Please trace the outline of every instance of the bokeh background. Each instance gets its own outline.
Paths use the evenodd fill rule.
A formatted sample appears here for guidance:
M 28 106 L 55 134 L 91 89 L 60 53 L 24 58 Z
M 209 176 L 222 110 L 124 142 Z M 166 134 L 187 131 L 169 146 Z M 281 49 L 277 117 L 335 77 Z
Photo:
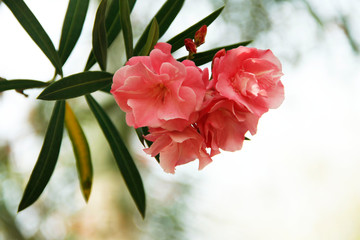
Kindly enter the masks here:
M 144 181 L 147 198 L 147 218 L 142 219 L 127 191 L 105 139 L 83 98 L 70 100 L 87 136 L 90 145 L 94 167 L 94 184 L 88 205 L 84 201 L 80 191 L 71 144 L 65 132 L 59 160 L 55 172 L 41 197 L 34 205 L 17 214 L 17 207 L 41 147 L 44 134 L 54 103 L 35 100 L 40 90 L 27 90 L 28 98 L 14 91 L 0 92 L 0 240 L 27 239 L 41 240 L 82 239 L 196 240 L 200 239 L 271 240 L 360 240 L 360 61 L 359 55 L 360 31 L 360 2 L 356 0 L 333 1 L 329 0 L 211 0 L 188 1 L 168 31 L 160 40 L 164 42 L 225 4 L 224 12 L 208 29 L 207 41 L 198 51 L 247 40 L 254 40 L 250 46 L 270 50 L 282 61 L 286 97 L 282 106 L 265 114 L 260 120 L 257 134 L 245 143 L 242 150 L 234 153 L 225 152 L 214 158 L 214 162 L 201 171 L 197 170 L 197 162 L 178 167 L 175 175 L 164 173 L 157 162 L 145 155 L 132 129 L 126 127 L 123 115 L 109 94 L 99 93 L 94 95 L 106 109 L 127 141 Z M 53 77 L 53 67 L 21 27 L 8 9 L 0 2 L 0 77 L 8 79 L 33 79 L 47 81 Z M 25 1 L 48 33 L 55 44 L 59 42 L 62 23 L 68 2 L 60 0 L 33 0 Z M 90 5 L 82 35 L 73 53 L 64 67 L 64 74 L 69 75 L 82 70 L 91 47 L 91 32 L 98 1 L 93 0 Z M 134 35 L 138 37 L 164 1 L 138 0 L 131 16 Z M 109 50 L 109 71 L 113 72 L 124 64 L 125 56 L 121 35 Z M 187 53 L 182 49 L 174 54 L 179 58 Z

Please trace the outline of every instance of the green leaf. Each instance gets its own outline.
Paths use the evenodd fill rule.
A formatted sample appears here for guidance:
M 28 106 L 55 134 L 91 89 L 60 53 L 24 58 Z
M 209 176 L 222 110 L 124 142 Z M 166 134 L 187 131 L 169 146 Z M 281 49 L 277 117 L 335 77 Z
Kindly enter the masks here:
M 167 0 L 163 5 L 161 8 L 154 17 L 158 22 L 159 28 L 159 39 L 164 34 L 171 24 L 181 9 L 183 5 L 185 0 Z M 140 55 L 139 53 L 142 49 L 148 38 L 148 32 L 149 32 L 154 20 L 152 20 L 148 25 L 141 36 L 136 45 L 134 49 L 134 55 Z
M 65 102 L 63 101 L 57 101 L 55 105 L 45 136 L 43 144 L 37 161 L 26 187 L 21 201 L 18 208 L 18 211 L 21 211 L 29 206 L 35 202 L 39 197 L 43 191 L 50 179 L 53 173 L 58 157 L 62 140 L 64 124 Z
M 66 103 L 65 108 L 65 125 L 69 136 L 72 143 L 74 154 L 75 154 L 77 170 L 81 188 L 83 196 L 86 202 L 88 201 L 90 195 L 93 179 L 93 170 L 89 146 L 85 135 L 78 121 L 69 104 Z
M 93 45 L 93 49 L 95 57 L 100 66 L 100 68 L 104 71 L 106 70 L 107 56 L 107 39 L 106 34 L 105 19 L 105 15 L 107 3 L 107 0 L 102 0 L 97 10 L 93 29 L 93 36 L 92 41 Z
M 48 85 L 48 83 L 40 81 L 34 80 L 17 79 L 15 80 L 4 80 L 0 81 L 0 92 L 2 91 L 16 89 L 20 89 L 39 88 L 44 87 Z
M 174 37 L 167 42 L 172 45 L 171 53 L 172 52 L 174 52 L 180 48 L 184 46 L 184 39 L 189 38 L 193 39 L 196 32 L 198 30 L 204 25 L 208 26 L 219 16 L 222 11 L 224 7 L 222 7 L 212 13 L 205 18 L 198 22 L 179 34 Z
M 112 0 L 108 9 L 105 22 L 106 27 L 108 47 L 110 47 L 113 42 L 120 32 L 121 30 L 120 17 L 119 12 L 120 14 L 119 5 L 119 0 Z M 84 71 L 88 71 L 96 62 L 96 60 L 92 50 L 89 55 Z M 131 12 L 135 4 L 136 0 L 128 0 L 129 4 L 130 12 Z
M 117 164 L 122 175 L 124 179 L 128 189 L 142 217 L 145 217 L 146 203 L 145 197 L 145 193 L 141 177 L 137 168 L 121 137 L 109 117 L 99 104 L 95 100 L 91 95 L 86 95 L 86 99 L 102 130 L 104 134 L 107 139 Z
M 71 53 L 77 42 L 80 36 L 83 26 L 86 15 L 88 10 L 89 0 L 70 0 L 69 3 L 63 25 L 62 30 L 58 53 L 59 53 L 60 58 L 63 66 Z
M 120 2 L 120 18 L 121 26 L 123 30 L 123 34 L 125 45 L 127 59 L 131 58 L 133 53 L 133 39 L 131 23 L 130 18 L 130 13 L 129 4 L 127 0 L 119 0 Z
M 107 72 L 96 71 L 92 72 L 90 71 L 76 74 L 63 78 L 53 83 L 43 90 L 43 91 L 38 97 L 38 99 L 47 100 L 59 100 L 77 97 L 108 87 L 112 80 L 112 74 Z
M 139 53 L 137 54 L 140 56 L 147 56 L 153 48 L 157 42 L 159 38 L 159 27 L 156 19 L 153 19 L 148 35 L 147 39 L 143 47 Z
M 57 73 L 62 74 L 62 65 L 60 59 L 56 50 L 51 40 L 39 22 L 23 0 L 2 0 L 8 7 L 12 12 L 22 26 L 33 40 L 39 47 L 47 57 L 56 69 Z
M 211 62 L 214 56 L 219 50 L 223 49 L 228 50 L 239 47 L 240 46 L 245 46 L 251 43 L 253 41 L 244 41 L 246 42 L 242 42 L 234 44 L 216 48 L 203 52 L 198 53 L 193 55 L 194 57 L 195 58 L 191 60 L 197 65 L 195 66 L 200 66 L 209 62 Z M 178 61 L 182 61 L 186 59 L 188 57 L 184 57 L 177 59 Z

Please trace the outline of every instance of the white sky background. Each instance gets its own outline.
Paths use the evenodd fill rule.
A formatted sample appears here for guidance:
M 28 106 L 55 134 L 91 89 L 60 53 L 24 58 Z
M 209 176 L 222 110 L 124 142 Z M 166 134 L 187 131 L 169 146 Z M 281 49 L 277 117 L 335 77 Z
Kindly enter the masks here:
M 279 18 L 273 34 L 251 46 L 270 49 L 282 60 L 286 99 L 279 109 L 271 110 L 260 119 L 258 133 L 245 143 L 241 151 L 233 153 L 224 153 L 214 158 L 214 162 L 200 172 L 196 172 L 197 163 L 177 168 L 177 174 L 164 176 L 164 178 L 181 180 L 186 175 L 193 175 L 196 193 L 190 201 L 193 214 L 189 220 L 189 239 L 295 240 L 300 239 L 319 240 L 360 239 L 360 125 L 360 57 L 353 54 L 343 33 L 334 25 L 325 29 L 325 36 L 316 39 L 317 27 L 310 17 L 303 13 L 289 14 L 293 10 L 290 4 L 279 10 Z M 21 78 L 47 80 L 53 76 L 53 68 L 46 58 L 26 34 L 5 6 L 0 6 L 0 76 L 8 79 Z M 16 158 L 28 153 L 33 159 L 18 165 L 22 170 L 29 173 L 34 165 L 38 152 L 32 149 L 31 143 L 19 140 L 30 131 L 26 124 L 29 106 L 36 104 L 37 92 L 26 98 L 12 91 L 4 92 L 0 99 L 0 141 L 6 139 L 15 142 Z M 27 2 L 57 46 L 62 22 L 66 7 L 66 1 L 56 1 L 32 0 Z M 215 10 L 204 1 L 187 1 L 179 17 L 164 38 L 164 41 L 185 28 L 176 26 L 182 24 L 188 26 Z M 226 37 L 225 44 L 242 41 L 234 27 L 224 28 L 220 20 L 209 27 L 207 42 L 209 48 L 219 46 L 222 36 Z M 354 9 L 360 10 L 358 1 L 315 1 L 314 8 L 324 17 L 330 16 L 339 9 L 350 15 Z M 83 37 L 75 52 L 65 67 L 65 74 L 81 71 L 92 39 Z M 163 1 L 138 1 L 148 7 L 135 6 L 133 18 L 151 18 L 150 10 L 155 13 Z M 301 49 L 303 56 L 297 65 L 293 65 L 286 59 L 291 53 L 291 47 Z M 359 30 L 354 27 L 360 25 L 359 17 L 353 16 L 355 39 L 360 40 Z M 153 161 L 154 174 L 165 174 Z M 84 35 L 91 36 L 91 29 L 84 29 Z M 279 21 L 287 14 L 292 16 L 284 22 Z M 92 18 L 86 19 L 91 26 Z M 93 12 L 96 6 L 90 6 Z

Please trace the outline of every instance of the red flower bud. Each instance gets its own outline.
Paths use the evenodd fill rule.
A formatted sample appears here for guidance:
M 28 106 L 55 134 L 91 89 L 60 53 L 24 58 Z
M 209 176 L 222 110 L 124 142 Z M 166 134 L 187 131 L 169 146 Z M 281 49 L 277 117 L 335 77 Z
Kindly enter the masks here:
M 196 46 L 192 39 L 188 38 L 184 40 L 185 48 L 186 46 L 187 52 L 188 50 L 190 54 L 193 54 L 197 52 Z
M 199 46 L 205 42 L 205 38 L 207 31 L 207 27 L 208 26 L 204 25 L 195 33 L 194 42 L 195 40 L 195 45 L 198 47 Z

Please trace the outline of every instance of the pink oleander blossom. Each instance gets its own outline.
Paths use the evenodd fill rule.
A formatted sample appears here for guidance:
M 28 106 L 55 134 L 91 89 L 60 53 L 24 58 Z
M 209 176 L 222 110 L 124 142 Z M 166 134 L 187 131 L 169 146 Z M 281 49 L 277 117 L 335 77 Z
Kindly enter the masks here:
M 157 43 L 149 56 L 138 56 L 130 58 L 125 67 L 120 68 L 114 75 L 111 92 L 114 96 L 117 103 L 126 114 L 126 120 L 128 125 L 136 128 L 146 126 L 154 128 L 161 127 L 170 130 L 182 130 L 188 126 L 192 121 L 196 120 L 196 113 L 201 107 L 205 91 L 205 79 L 208 80 L 208 70 L 201 71 L 193 62 L 187 60 L 182 63 L 175 60 L 171 54 L 171 45 L 166 43 Z
M 283 102 L 284 96 L 284 89 L 279 77 L 283 76 L 281 64 L 277 58 L 273 54 L 270 50 L 262 50 L 240 46 L 238 48 L 227 51 L 224 56 L 223 52 L 213 59 L 213 84 L 222 96 L 232 100 L 239 104 L 244 106 L 251 112 L 259 116 L 268 111 L 269 108 L 277 108 Z
M 243 106 L 238 104 L 232 100 L 227 99 L 221 96 L 215 91 L 210 90 L 207 95 L 203 110 L 201 111 L 199 120 L 197 122 L 197 126 L 206 143 L 206 147 L 211 148 L 211 156 L 220 153 L 219 149 L 230 151 L 241 150 L 243 142 L 245 138 L 245 134 L 249 131 L 252 135 L 256 134 L 259 117 L 249 111 Z
M 166 173 L 175 173 L 175 167 L 179 165 L 185 164 L 199 158 L 199 170 L 204 168 L 208 164 L 212 161 L 209 155 L 206 151 L 203 137 L 191 126 L 189 126 L 182 131 L 168 131 L 160 128 L 154 129 L 149 129 L 150 134 L 144 137 L 148 140 L 153 142 L 150 148 L 144 149 L 144 151 L 154 157 L 158 154 L 160 154 L 160 165 Z

